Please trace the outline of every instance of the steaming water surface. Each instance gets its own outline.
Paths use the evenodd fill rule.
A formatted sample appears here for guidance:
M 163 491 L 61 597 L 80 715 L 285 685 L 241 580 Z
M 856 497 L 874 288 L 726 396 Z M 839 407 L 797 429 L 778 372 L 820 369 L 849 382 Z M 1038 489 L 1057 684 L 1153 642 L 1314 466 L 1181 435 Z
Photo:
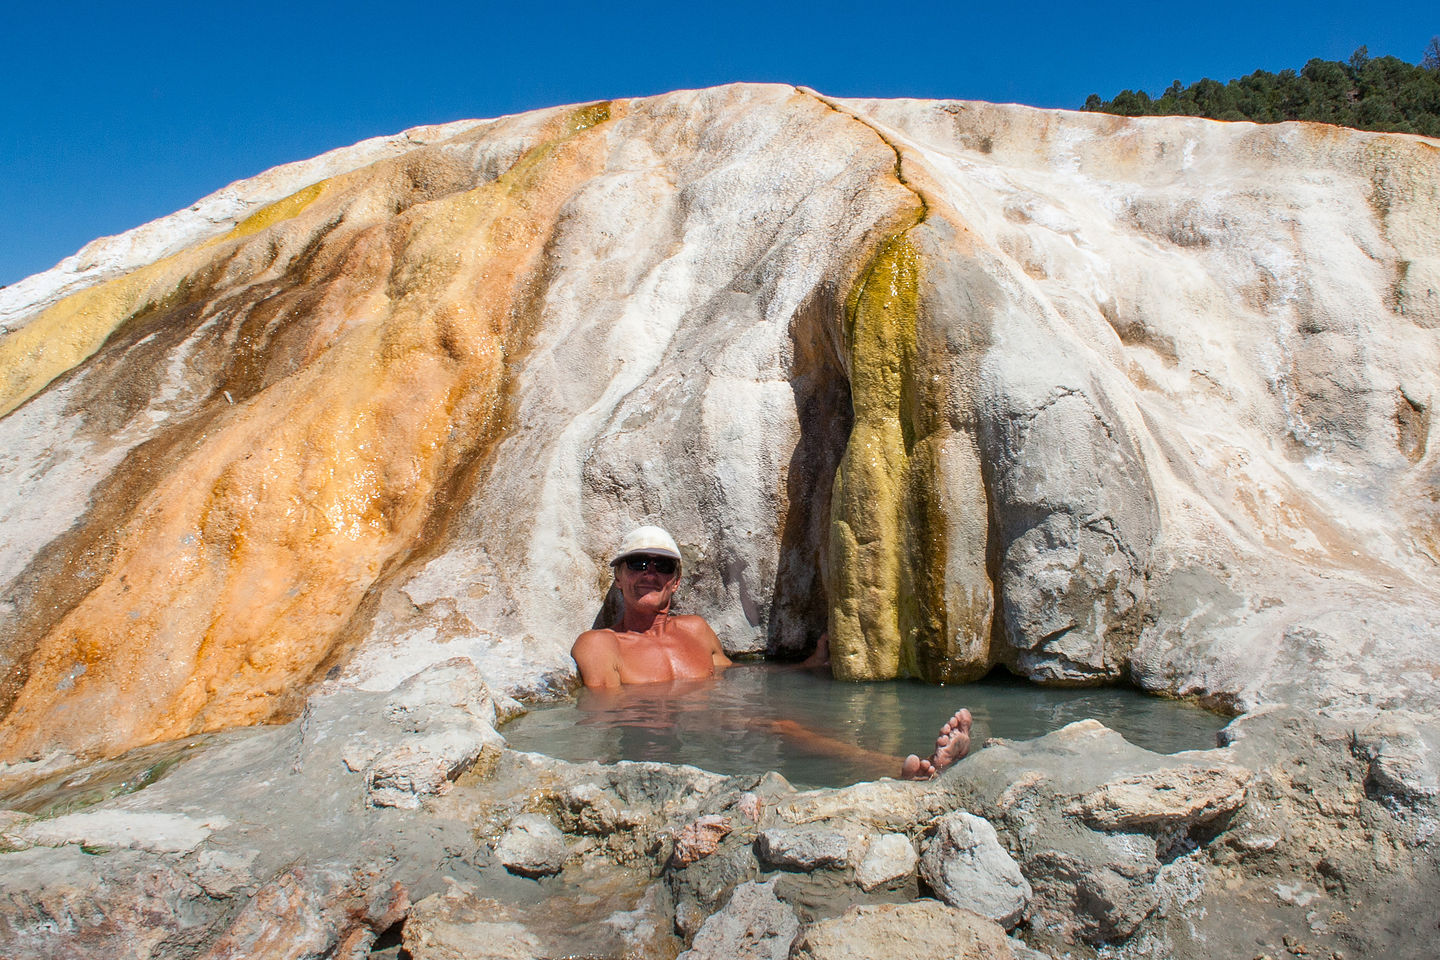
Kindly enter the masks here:
M 513 749 L 539 752 L 570 761 L 648 760 L 690 764 L 724 774 L 757 774 L 774 769 L 798 786 L 836 786 L 898 773 L 898 764 L 824 756 L 776 733 L 772 721 L 794 721 L 817 732 L 885 755 L 929 754 L 939 727 L 958 707 L 967 706 L 975 717 L 973 742 L 978 746 L 987 737 L 1028 740 L 1080 719 L 1095 718 L 1144 748 L 1163 753 L 1214 747 L 1225 718 L 1196 707 L 1117 688 L 1053 689 L 1012 680 L 940 688 L 915 682 L 841 683 L 805 670 L 767 665 L 736 665 L 714 680 L 626 687 L 614 692 L 582 690 L 575 702 L 539 708 L 505 726 L 501 731 Z

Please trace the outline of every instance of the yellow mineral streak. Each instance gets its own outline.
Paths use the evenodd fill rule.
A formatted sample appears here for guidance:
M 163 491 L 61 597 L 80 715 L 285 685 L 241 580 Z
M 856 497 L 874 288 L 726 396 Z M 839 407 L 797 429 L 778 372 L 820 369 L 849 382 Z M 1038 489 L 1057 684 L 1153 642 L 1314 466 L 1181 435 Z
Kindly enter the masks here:
M 941 378 L 927 365 L 951 358 L 929 359 L 918 340 L 926 292 L 923 257 L 913 228 L 884 242 L 852 290 L 846 305 L 844 339 L 854 415 L 851 435 L 835 477 L 828 562 L 832 669 L 841 680 L 865 680 L 912 676 L 932 682 L 967 682 L 990 668 L 988 643 L 993 607 L 985 563 L 987 507 L 973 436 L 952 429 L 945 414 L 950 378 Z M 968 237 L 958 233 L 956 251 L 968 248 Z
M 334 334 L 327 343 L 310 345 L 314 358 L 213 420 L 204 437 L 132 514 L 103 580 L 43 637 L 29 663 L 29 676 L 0 732 L 0 759 L 11 760 L 55 749 L 110 754 L 150 742 L 281 717 L 296 707 L 307 683 L 334 657 L 344 629 L 377 577 L 414 551 L 452 478 L 497 436 L 507 359 L 522 346 L 533 309 L 527 306 L 546 240 L 566 199 L 601 168 L 605 138 L 584 133 L 609 115 L 604 105 L 582 108 L 559 122 L 551 137 L 493 183 L 416 205 L 396 220 L 351 237 L 347 271 L 316 299 L 313 311 L 346 315 L 290 319 Z M 283 230 L 302 204 L 332 202 L 317 194 L 264 209 L 241 228 Z
M 846 305 L 845 336 L 854 418 L 850 439 L 836 475 L 832 505 L 830 564 L 831 606 L 830 624 L 832 664 L 837 677 L 848 680 L 890 678 L 900 673 L 902 643 L 909 619 L 902 610 L 902 555 L 907 552 L 905 521 L 913 428 L 909 420 L 908 395 L 912 387 L 921 262 L 917 249 L 903 233 L 885 242 L 853 289 Z
M 195 258 L 187 252 L 161 260 L 124 276 L 87 288 L 54 304 L 24 326 L 0 338 L 0 417 L 9 413 L 63 373 L 92 355 L 123 322 L 138 314 L 165 306 L 195 263 Z
M 0 340 L 0 416 L 6 415 L 58 377 L 95 353 L 114 332 L 131 319 L 176 305 L 186 292 L 187 278 L 211 259 L 213 247 L 226 241 L 246 237 L 298 215 L 325 192 L 327 181 L 319 182 L 265 207 L 237 225 L 229 234 L 160 260 L 125 275 L 79 291 L 48 307 L 34 320 Z
M 289 196 L 265 207 L 240 222 L 224 239 L 242 238 L 259 232 L 277 223 L 294 218 L 322 196 L 328 181 L 321 181 L 304 188 Z

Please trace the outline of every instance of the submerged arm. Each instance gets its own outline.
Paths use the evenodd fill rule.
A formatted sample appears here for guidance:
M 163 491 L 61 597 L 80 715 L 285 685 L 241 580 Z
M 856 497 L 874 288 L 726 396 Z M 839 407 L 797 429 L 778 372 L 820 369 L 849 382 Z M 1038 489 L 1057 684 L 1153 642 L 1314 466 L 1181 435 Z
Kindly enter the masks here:
M 972 717 L 969 710 L 961 708 L 941 727 L 935 743 L 935 751 L 928 757 L 923 759 L 913 754 L 903 759 L 862 747 L 852 742 L 821 733 L 795 721 L 757 719 L 754 723 L 769 729 L 783 738 L 788 744 L 811 753 L 843 759 L 868 766 L 879 775 L 898 776 L 903 779 L 922 780 L 933 778 L 969 752 Z

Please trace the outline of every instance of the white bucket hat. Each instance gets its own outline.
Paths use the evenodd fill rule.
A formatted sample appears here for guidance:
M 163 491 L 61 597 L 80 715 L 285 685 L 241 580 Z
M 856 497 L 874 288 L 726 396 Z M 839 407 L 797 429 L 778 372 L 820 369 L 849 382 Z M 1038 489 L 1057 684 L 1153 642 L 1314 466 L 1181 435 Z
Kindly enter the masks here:
M 617 553 L 611 562 L 612 566 L 620 562 L 629 556 L 639 554 L 668 557 L 678 562 L 682 560 L 677 544 L 667 531 L 657 526 L 647 525 L 633 530 L 624 537 Z

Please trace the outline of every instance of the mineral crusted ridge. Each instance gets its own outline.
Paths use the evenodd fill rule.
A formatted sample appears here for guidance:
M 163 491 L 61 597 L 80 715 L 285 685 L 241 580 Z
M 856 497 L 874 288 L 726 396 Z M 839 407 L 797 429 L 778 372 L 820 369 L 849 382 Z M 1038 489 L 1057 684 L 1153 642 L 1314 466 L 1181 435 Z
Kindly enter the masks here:
M 401 928 L 413 956 L 452 956 L 504 937 L 522 956 L 725 953 L 730 932 L 764 914 L 765 950 L 840 957 L 838 944 L 923 922 L 992 955 L 1085 945 L 1196 956 L 1315 951 L 1406 956 L 1435 936 L 1408 923 L 1436 900 L 1440 475 L 1428 437 L 1440 370 L 1440 150 L 1434 140 L 1321 126 L 1123 118 L 967 102 L 839 100 L 799 87 L 739 85 L 415 129 L 268 171 L 0 291 L 0 851 L 0 955 L 357 956 Z M 600 611 L 609 551 L 626 528 L 657 520 L 676 532 L 685 558 L 684 606 L 707 617 L 733 653 L 803 654 L 828 629 L 836 676 L 968 682 L 998 666 L 1042 684 L 1130 683 L 1239 714 L 1222 748 L 1172 762 L 1082 724 L 1031 745 L 990 745 L 936 783 L 810 794 L 659 766 L 610 772 L 506 752 L 493 722 L 574 682 L 568 644 Z M 1011 874 L 1004 929 L 923 878 L 955 875 L 961 810 Z M 44 779 L 138 765 L 154 785 L 60 816 Z M 603 940 L 576 944 L 551 924 L 599 905 Z M 778 842 L 822 836 L 833 857 L 781 857 Z M 675 852 L 682 830 L 723 818 L 732 828 Z

